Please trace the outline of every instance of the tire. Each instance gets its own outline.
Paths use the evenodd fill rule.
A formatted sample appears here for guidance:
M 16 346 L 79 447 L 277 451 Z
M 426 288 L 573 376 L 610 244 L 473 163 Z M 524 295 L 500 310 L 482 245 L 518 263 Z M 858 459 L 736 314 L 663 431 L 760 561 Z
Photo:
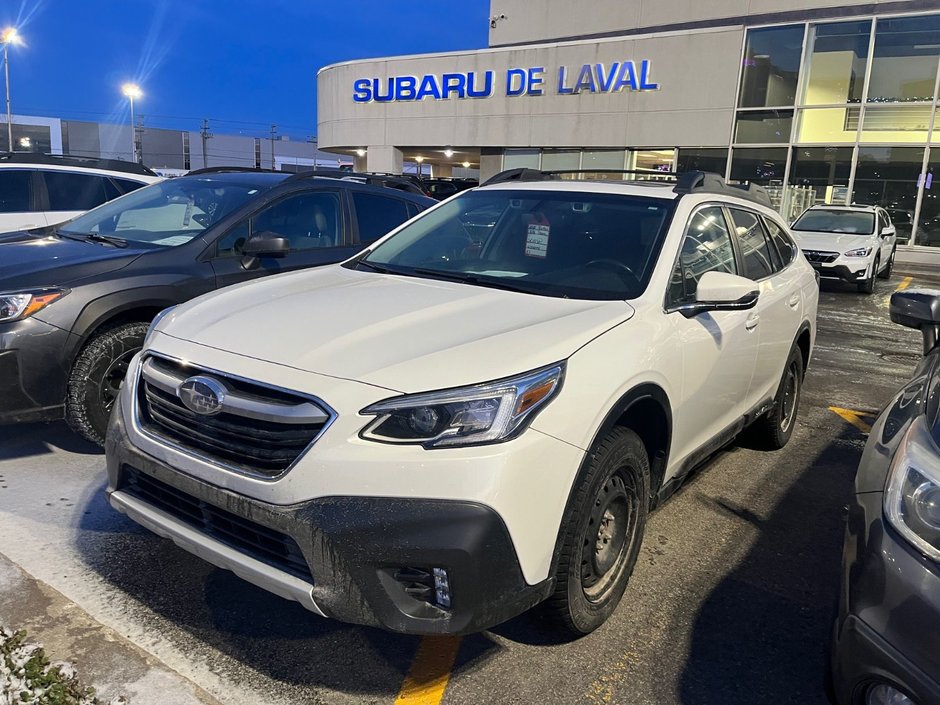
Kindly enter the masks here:
M 587 472 L 576 487 L 574 497 L 563 518 L 560 550 L 555 573 L 555 590 L 543 606 L 549 617 L 566 637 L 577 638 L 592 632 L 606 621 L 619 604 L 634 568 L 642 541 L 650 503 L 650 470 L 647 452 L 638 435 L 630 429 L 616 427 L 594 446 Z
M 110 413 L 131 359 L 141 348 L 149 324 L 140 322 L 124 324 L 97 334 L 91 338 L 79 355 L 72 369 L 68 383 L 66 403 L 66 419 L 70 427 L 78 434 L 87 440 L 100 446 L 104 445 Z
M 875 281 L 880 263 L 880 259 L 876 256 L 873 266 L 871 274 L 867 279 L 858 283 L 857 285 L 859 293 L 872 294 L 874 290 Z
M 893 271 L 894 261 L 895 261 L 896 249 L 892 249 L 889 259 L 883 271 L 878 274 L 878 278 L 883 279 L 889 279 Z
M 768 450 L 779 450 L 788 443 L 795 427 L 798 414 L 804 372 L 802 355 L 798 348 L 794 348 L 790 352 L 771 410 L 755 421 L 748 430 L 748 436 L 753 445 Z

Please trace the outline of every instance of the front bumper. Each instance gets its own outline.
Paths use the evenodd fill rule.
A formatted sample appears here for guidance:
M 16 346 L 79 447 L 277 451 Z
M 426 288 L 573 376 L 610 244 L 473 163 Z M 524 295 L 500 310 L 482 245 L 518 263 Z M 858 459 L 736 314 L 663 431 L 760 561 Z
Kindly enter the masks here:
M 832 279 L 836 279 L 851 283 L 857 283 L 866 279 L 869 271 L 870 263 L 865 262 L 861 262 L 857 265 L 835 264 L 825 264 L 810 262 L 816 272 L 818 272 L 821 278 Z
M 884 522 L 882 508 L 883 495 L 880 491 L 856 494 L 849 510 L 843 564 L 843 579 L 838 618 L 835 627 L 832 651 L 832 663 L 834 687 L 838 705 L 854 705 L 868 684 L 887 682 L 904 692 L 919 705 L 940 704 L 940 568 L 915 551 Z
M 66 349 L 70 333 L 32 318 L 21 321 L 0 324 L 0 424 L 53 420 L 62 417 L 68 370 L 62 351 Z
M 468 501 L 374 497 L 331 496 L 284 506 L 250 498 L 184 474 L 135 447 L 128 436 L 119 402 L 113 415 L 106 446 L 111 505 L 186 550 L 265 589 L 298 602 L 315 613 L 347 622 L 375 626 L 398 632 L 429 634 L 459 634 L 481 631 L 521 613 L 547 597 L 553 586 L 551 578 L 530 586 L 524 578 L 510 535 L 500 515 L 485 505 Z M 400 579 L 404 568 L 425 570 L 446 569 L 452 606 L 445 610 L 406 591 L 411 584 Z M 298 547 L 310 574 L 298 574 L 233 535 L 248 530 L 270 542 L 272 535 L 281 535 Z M 223 517 L 210 524 L 192 515 Z M 150 489 L 146 494 L 139 490 L 141 479 Z M 177 507 L 199 507 L 199 512 L 185 511 Z

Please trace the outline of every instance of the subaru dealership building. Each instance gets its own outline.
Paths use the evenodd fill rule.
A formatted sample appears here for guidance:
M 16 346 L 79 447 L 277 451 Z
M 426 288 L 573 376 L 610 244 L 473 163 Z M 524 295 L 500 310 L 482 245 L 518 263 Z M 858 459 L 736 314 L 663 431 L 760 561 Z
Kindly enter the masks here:
M 399 173 L 407 162 L 442 176 L 478 169 L 483 179 L 505 168 L 530 167 L 548 170 L 638 170 L 634 178 L 655 178 L 657 171 L 703 169 L 766 186 L 780 211 L 791 218 L 813 203 L 877 203 L 889 209 L 902 236 L 915 246 L 940 246 L 940 181 L 940 126 L 936 126 L 940 52 L 940 3 L 935 0 L 850 1 L 837 0 L 710 0 L 704 3 L 685 0 L 492 0 L 488 49 L 349 62 L 323 67 L 318 76 L 318 135 L 320 148 L 351 155 L 361 169 Z

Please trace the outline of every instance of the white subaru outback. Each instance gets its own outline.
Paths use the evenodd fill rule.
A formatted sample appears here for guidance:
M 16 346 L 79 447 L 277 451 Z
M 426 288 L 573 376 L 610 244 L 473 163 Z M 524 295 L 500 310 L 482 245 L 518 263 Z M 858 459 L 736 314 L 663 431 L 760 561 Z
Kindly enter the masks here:
M 774 211 L 756 195 L 699 172 L 678 178 L 678 184 L 534 180 L 516 172 L 445 201 L 342 264 L 232 287 L 171 309 L 155 321 L 115 404 L 107 445 L 110 503 L 137 522 L 204 559 L 323 616 L 410 633 L 464 633 L 486 629 L 543 602 L 562 628 L 577 636 L 602 625 L 621 600 L 640 548 L 648 513 L 695 468 L 746 428 L 767 448 L 781 448 L 793 433 L 803 377 L 814 342 L 818 280 Z

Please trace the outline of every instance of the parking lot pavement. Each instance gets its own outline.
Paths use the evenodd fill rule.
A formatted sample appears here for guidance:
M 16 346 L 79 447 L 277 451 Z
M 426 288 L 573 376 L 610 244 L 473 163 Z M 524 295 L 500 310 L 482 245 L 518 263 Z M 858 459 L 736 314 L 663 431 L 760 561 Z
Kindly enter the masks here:
M 0 428 L 0 552 L 225 703 L 438 703 L 456 704 L 499 703 L 665 703 L 738 705 L 782 702 L 822 703 L 825 653 L 839 579 L 844 507 L 863 445 L 866 421 L 908 377 L 919 357 L 920 335 L 888 321 L 888 294 L 911 279 L 894 276 L 869 297 L 839 285 L 823 284 L 816 350 L 806 380 L 797 430 L 786 450 L 767 454 L 736 445 L 721 454 L 651 517 L 637 568 L 620 608 L 603 628 L 576 643 L 558 643 L 536 615 L 525 615 L 488 633 L 457 639 L 422 640 L 326 621 L 206 564 L 140 528 L 106 506 L 102 456 L 57 425 Z

